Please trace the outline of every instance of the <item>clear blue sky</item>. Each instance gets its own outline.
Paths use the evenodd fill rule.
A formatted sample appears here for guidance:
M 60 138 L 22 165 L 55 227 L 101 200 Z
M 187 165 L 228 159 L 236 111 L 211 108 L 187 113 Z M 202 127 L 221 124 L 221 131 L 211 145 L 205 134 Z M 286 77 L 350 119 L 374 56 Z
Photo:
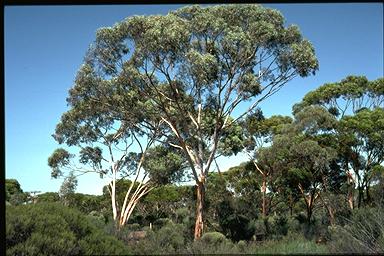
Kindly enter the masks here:
M 65 99 L 88 46 L 95 39 L 95 32 L 98 28 L 112 25 L 131 15 L 156 14 L 165 14 L 170 10 L 178 8 L 182 5 L 115 5 L 114 6 L 7 6 L 4 11 L 5 45 L 5 142 L 6 178 L 14 178 L 20 181 L 23 191 L 58 191 L 61 181 L 50 179 L 50 170 L 47 165 L 47 158 L 58 145 L 51 136 L 62 113 L 67 110 Z M 297 24 L 305 37 L 314 44 L 321 68 L 315 76 L 303 79 L 297 78 L 289 83 L 285 88 L 262 105 L 262 109 L 267 116 L 274 114 L 290 115 L 292 105 L 300 100 L 309 91 L 327 82 L 336 82 L 349 75 L 365 75 L 371 80 L 383 77 L 383 4 L 371 3 L 362 4 L 349 3 L 345 4 L 270 4 L 265 6 L 280 10 L 286 19 L 287 24 Z M 100 194 L 103 183 L 97 176 L 88 175 L 80 179 L 77 191 L 83 193 Z M 220 161 L 222 170 L 242 162 L 241 156 L 233 159 Z

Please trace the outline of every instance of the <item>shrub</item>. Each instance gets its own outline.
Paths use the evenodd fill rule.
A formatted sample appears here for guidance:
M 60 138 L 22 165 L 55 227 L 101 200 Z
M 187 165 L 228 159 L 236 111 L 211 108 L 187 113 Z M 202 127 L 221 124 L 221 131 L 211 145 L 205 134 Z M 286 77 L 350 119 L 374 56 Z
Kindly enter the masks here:
M 219 232 L 207 232 L 201 237 L 201 241 L 205 243 L 207 243 L 215 245 L 219 244 L 225 241 L 226 239 L 225 235 Z
M 39 204 L 15 206 L 7 206 L 6 211 L 6 255 L 45 255 L 102 254 L 127 254 L 128 251 L 124 244 L 113 237 L 107 235 L 90 223 L 89 219 L 79 211 L 71 209 L 56 203 L 39 203 Z
M 347 220 L 348 224 L 341 226 L 330 227 L 330 241 L 328 244 L 329 250 L 334 253 L 361 253 L 380 254 L 384 253 L 384 215 L 383 208 L 362 208 L 354 210 L 351 219 Z
M 160 218 L 156 220 L 153 223 L 154 230 L 155 229 L 160 229 L 162 227 L 168 225 L 166 224 L 170 224 L 172 225 L 173 223 L 171 219 L 167 218 Z
M 225 254 L 232 253 L 236 254 L 238 251 L 235 244 L 230 241 L 232 240 L 227 239 L 222 233 L 216 232 L 207 232 L 202 236 L 200 240 L 192 242 L 187 248 L 188 254 Z
M 262 240 L 264 240 L 267 234 L 267 228 L 263 219 L 256 219 L 258 220 L 254 220 L 251 222 L 254 227 L 255 233 L 255 239 L 259 241 Z
M 183 235 L 184 233 L 184 226 L 180 224 L 175 224 L 171 221 L 168 221 L 164 226 L 159 229 L 154 231 L 146 229 L 147 234 L 146 238 L 143 239 L 134 244 L 131 245 L 134 252 L 134 254 L 142 254 L 146 255 L 151 254 L 171 254 L 182 253 L 185 246 L 186 241 Z

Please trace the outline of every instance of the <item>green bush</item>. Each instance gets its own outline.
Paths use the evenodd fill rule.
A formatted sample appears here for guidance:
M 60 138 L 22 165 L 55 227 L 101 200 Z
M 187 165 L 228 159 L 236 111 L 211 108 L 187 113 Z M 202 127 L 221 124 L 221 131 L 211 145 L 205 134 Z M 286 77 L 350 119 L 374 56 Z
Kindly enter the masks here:
M 231 253 L 235 254 L 239 252 L 238 251 L 235 244 L 233 243 L 222 234 L 218 232 L 208 232 L 203 235 L 200 240 L 195 241 L 189 244 L 187 248 L 187 253 L 190 254 L 226 254 Z
M 106 235 L 89 221 L 88 217 L 77 211 L 56 203 L 41 203 L 37 204 L 16 206 L 6 206 L 6 255 L 60 255 L 119 254 L 128 254 L 128 249 L 124 244 L 113 237 Z
M 362 208 L 354 210 L 351 219 L 346 221 L 348 224 L 341 226 L 330 227 L 330 234 L 328 246 L 330 251 L 333 253 L 359 253 L 380 254 L 384 253 L 384 208 Z
M 153 230 L 145 229 L 147 234 L 146 238 L 142 239 L 131 245 L 135 255 L 136 254 L 142 254 L 146 255 L 151 254 L 173 254 L 182 253 L 185 246 L 186 240 L 183 235 L 185 227 L 180 224 L 175 224 L 171 221 L 167 221 L 165 225 L 159 229 L 154 231 Z
M 201 237 L 201 241 L 205 243 L 216 245 L 221 243 L 225 241 L 226 241 L 226 236 L 219 232 L 208 232 L 202 235 L 204 236 Z

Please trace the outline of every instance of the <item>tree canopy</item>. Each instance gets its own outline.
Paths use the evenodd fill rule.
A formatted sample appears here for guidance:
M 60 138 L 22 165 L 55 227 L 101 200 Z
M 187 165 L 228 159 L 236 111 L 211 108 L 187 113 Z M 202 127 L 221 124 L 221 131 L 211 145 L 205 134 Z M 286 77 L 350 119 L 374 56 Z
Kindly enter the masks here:
M 198 220 L 196 226 L 196 238 L 201 237 L 203 224 L 202 219 L 204 184 L 218 151 L 219 145 L 236 145 L 242 138 L 238 136 L 232 136 L 233 143 L 228 143 L 228 136 L 240 130 L 233 128 L 241 118 L 257 109 L 259 103 L 275 93 L 290 80 L 297 76 L 304 77 L 315 73 L 318 68 L 318 64 L 313 47 L 309 41 L 303 38 L 297 26 L 285 27 L 283 16 L 276 10 L 265 8 L 260 5 L 222 5 L 203 8 L 196 6 L 190 6 L 171 12 L 166 15 L 134 16 L 107 28 L 100 28 L 96 34 L 96 40 L 91 46 L 77 75 L 75 83 L 67 100 L 71 108 L 62 118 L 56 129 L 55 138 L 59 143 L 64 142 L 68 145 L 90 144 L 101 141 L 104 146 L 125 142 L 131 138 L 146 137 L 150 142 L 149 147 L 155 142 L 165 143 L 183 152 L 199 191 Z M 80 152 L 84 163 L 91 164 L 100 173 L 107 173 L 100 164 L 102 158 L 100 148 L 90 147 Z M 127 162 L 123 156 L 119 161 L 112 159 L 118 169 L 123 168 Z M 235 154 L 240 148 L 231 148 Z M 235 115 L 241 105 L 242 109 Z

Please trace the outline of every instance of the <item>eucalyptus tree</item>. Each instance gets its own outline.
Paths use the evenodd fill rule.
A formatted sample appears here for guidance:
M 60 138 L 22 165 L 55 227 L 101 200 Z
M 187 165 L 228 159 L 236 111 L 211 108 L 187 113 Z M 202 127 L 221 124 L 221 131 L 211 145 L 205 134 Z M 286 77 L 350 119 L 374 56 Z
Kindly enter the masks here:
M 19 205 L 24 203 L 28 201 L 28 193 L 24 192 L 21 188 L 21 186 L 19 182 L 15 179 L 5 179 L 5 201 L 13 205 Z
M 240 119 L 257 108 L 260 103 L 276 92 L 289 81 L 297 76 L 305 77 L 314 73 L 319 68 L 313 47 L 309 41 L 303 38 L 297 26 L 284 27 L 284 17 L 276 10 L 264 8 L 259 5 L 220 5 L 205 8 L 190 6 L 171 12 L 166 15 L 138 16 L 131 17 L 110 27 L 98 29 L 95 43 L 91 46 L 85 61 L 96 77 L 111 86 L 118 83 L 125 90 L 137 91 L 143 104 L 161 125 L 161 135 L 164 142 L 183 151 L 196 184 L 197 192 L 195 239 L 201 238 L 204 226 L 203 207 L 206 179 L 217 153 L 220 141 L 224 140 L 226 132 Z M 126 108 L 122 113 L 131 112 L 130 108 Z M 104 104 L 103 108 L 110 108 Z
M 328 189 L 330 170 L 330 166 L 335 157 L 336 151 L 328 145 L 322 143 L 321 137 L 326 136 L 328 132 L 334 130 L 336 119 L 323 108 L 316 106 L 308 106 L 295 114 L 293 122 L 285 125 L 279 134 L 275 135 L 271 146 L 264 148 L 258 149 L 258 163 L 266 172 L 278 172 L 278 178 L 276 178 L 277 186 L 280 186 L 280 191 L 289 190 L 292 195 L 300 195 L 303 199 L 306 206 L 308 224 L 310 222 L 316 200 L 322 193 Z M 334 213 L 330 212 L 331 216 Z
M 288 124 L 292 122 L 292 118 L 285 116 L 275 115 L 265 119 L 260 110 L 256 112 L 246 118 L 243 123 L 245 139 L 245 149 L 256 169 L 260 173 L 262 180 L 261 190 L 262 194 L 262 215 L 265 217 L 267 214 L 267 197 L 266 199 L 267 188 L 271 183 L 270 181 L 272 177 L 274 169 L 272 168 L 264 168 L 258 164 L 258 151 L 262 149 L 266 144 L 272 142 L 273 136 L 280 133 L 284 125 Z
M 102 79 L 89 63 L 84 63 L 77 74 L 74 85 L 69 91 L 69 96 L 67 100 L 70 109 L 62 115 L 61 120 L 57 125 L 53 137 L 60 144 L 65 144 L 70 148 L 77 148 L 76 154 L 70 153 L 67 149 L 61 148 L 56 149 L 48 159 L 48 165 L 52 168 L 51 177 L 56 178 L 65 177 L 68 172 L 73 174 L 71 180 L 86 173 L 97 173 L 102 178 L 107 177 L 110 181 L 108 185 L 108 191 L 110 195 L 113 218 L 119 227 L 124 226 L 140 198 L 150 191 L 154 185 L 147 179 L 147 172 L 143 173 L 142 168 L 148 149 L 154 142 L 158 136 L 157 132 L 161 124 L 155 119 L 151 119 L 144 102 L 139 100 L 140 96 L 135 88 L 127 89 L 120 81 Z M 134 180 L 125 190 L 125 198 L 119 202 L 116 196 L 116 187 L 119 180 L 130 177 Z M 149 130 L 148 125 L 152 125 Z M 138 181 L 139 185 L 135 186 Z
M 375 133 L 378 137 L 383 128 L 380 118 L 380 113 L 384 107 L 384 78 L 379 78 L 370 82 L 365 76 L 349 76 L 339 82 L 325 84 L 307 94 L 300 103 L 296 104 L 293 108 L 294 113 L 300 111 L 303 107 L 311 105 L 319 105 L 324 107 L 340 121 L 339 129 L 336 129 L 340 161 L 346 174 L 348 186 L 348 200 L 350 208 L 354 209 L 354 197 L 353 193 L 355 184 L 359 192 L 357 202 L 359 208 L 364 197 L 363 194 L 365 188 L 369 200 L 369 187 L 372 167 L 383 162 L 382 158 L 378 152 L 382 151 L 379 144 L 375 143 L 366 144 Z
M 303 107 L 311 105 L 320 105 L 328 109 L 328 111 L 336 116 L 340 119 L 347 115 L 351 115 L 355 114 L 362 109 L 374 109 L 378 107 L 384 108 L 384 78 L 379 78 L 370 82 L 365 76 L 348 76 L 339 82 L 327 83 L 306 94 L 301 102 L 294 105 L 293 110 L 294 113 L 300 111 Z
M 60 185 L 59 195 L 62 200 L 64 204 L 68 206 L 71 195 L 72 195 L 75 193 L 78 183 L 78 182 L 75 175 L 72 170 L 69 174 L 64 180 L 61 186 Z
M 357 181 L 358 195 L 357 203 L 359 208 L 364 200 L 367 204 L 371 202 L 370 187 L 374 174 L 374 170 L 382 165 L 384 161 L 384 108 L 376 108 L 372 110 L 364 109 L 351 116 L 346 116 L 341 119 L 339 128 L 340 136 L 340 140 L 348 154 L 346 157 L 349 161 L 351 167 L 354 172 Z M 364 197 L 364 190 L 366 195 Z

